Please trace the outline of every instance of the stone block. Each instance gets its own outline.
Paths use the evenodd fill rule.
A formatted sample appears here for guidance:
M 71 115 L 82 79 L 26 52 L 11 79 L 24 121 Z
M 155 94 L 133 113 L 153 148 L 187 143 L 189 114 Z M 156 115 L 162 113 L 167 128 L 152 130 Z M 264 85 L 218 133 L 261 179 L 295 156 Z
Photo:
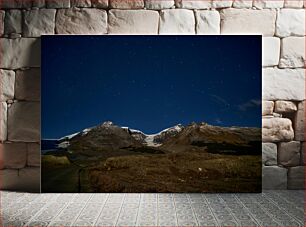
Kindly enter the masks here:
M 281 190 L 287 189 L 287 170 L 288 169 L 277 166 L 264 166 L 262 170 L 262 188 L 265 189 L 274 189 L 272 190 L 283 189 Z
M 288 142 L 281 142 L 278 147 L 278 164 L 287 167 L 294 166 L 298 166 L 300 163 L 300 142 L 296 141 L 292 141 Z
M 232 6 L 233 0 L 212 0 L 212 8 L 227 8 Z
M 253 4 L 252 5 L 252 0 L 234 0 L 233 5 L 234 8 L 252 8 Z
M 5 15 L 5 11 L 1 10 L 0 11 L 0 35 L 2 36 L 4 33 L 4 27 Z
M 11 39 L 15 39 L 23 37 L 22 36 L 22 34 L 10 33 L 12 34 L 6 35 L 3 37 L 7 37 Z
M 65 8 L 70 8 L 70 0 L 45 0 L 47 8 L 52 8 L 56 9 Z
M 2 165 L 0 168 L 19 169 L 23 168 L 26 166 L 27 156 L 27 145 L 24 143 L 7 143 L 1 144 L 0 142 L 0 162 Z
M 174 0 L 145 0 L 145 8 L 148 9 L 157 10 L 173 8 L 175 5 L 175 4 Z
M 271 0 L 273 1 L 269 0 L 254 0 L 253 2 L 253 6 L 257 8 L 257 9 L 272 8 L 283 8 L 284 4 L 284 0 Z
M 40 173 L 40 168 L 34 167 L 26 167 L 28 168 L 24 168 L 19 171 L 20 180 L 21 187 L 20 185 L 20 190 L 28 192 L 40 192 L 40 178 L 41 180 Z
M 8 110 L 8 140 L 13 141 L 20 142 L 18 141 L 27 142 L 36 142 L 40 141 L 40 103 L 36 102 L 17 102 L 12 104 L 12 106 Z
M 40 192 L 40 168 L 34 167 L 28 167 L 19 170 L 13 169 L 8 169 L 0 170 L 0 178 L 1 180 L 0 189 L 5 190 L 19 191 L 26 192 Z
M 184 9 L 178 9 L 172 10 L 167 9 L 161 11 L 160 25 L 159 30 L 159 34 L 195 34 L 195 19 L 194 14 L 192 10 Z
M 198 10 L 196 12 L 195 10 L 196 22 L 196 33 L 199 34 L 220 34 L 220 15 L 218 11 Z
M 109 0 L 109 6 L 110 8 L 123 9 L 139 9 L 144 8 L 144 0 L 113 0 Z
M 275 31 L 276 36 L 282 37 L 293 36 L 304 36 L 305 34 L 305 10 L 303 9 L 281 9 L 278 13 L 276 23 L 276 33 Z
M 1 102 L 0 105 L 0 142 L 4 142 L 3 141 L 7 140 L 7 103 L 5 102 Z
M 91 7 L 92 3 L 91 5 L 91 0 L 70 0 L 71 7 L 81 7 L 79 8 L 86 7 Z
M 40 66 L 40 40 L 35 38 L 22 38 L 12 39 L 0 38 L 0 45 L 2 56 L 0 63 L 0 68 L 5 68 L 16 69 L 28 67 L 36 67 Z
M 27 158 L 27 166 L 33 166 L 40 167 L 41 160 L 40 151 L 40 144 L 38 143 L 28 143 L 27 146 L 28 153 Z
M 1 0 L 0 7 L 0 8 L 5 9 L 16 9 L 27 8 L 31 8 L 32 6 L 32 1 L 30 0 Z
M 293 167 L 289 168 L 288 175 L 288 189 L 296 190 L 300 190 L 304 189 L 304 176 L 305 178 L 304 166 L 300 166 L 298 167 Z
M 22 33 L 22 12 L 21 10 L 11 9 L 13 10 L 9 10 L 6 12 L 4 24 L 4 32 L 5 34 L 18 33 Z
M 273 143 L 262 143 L 262 159 L 263 165 L 270 166 L 276 166 L 277 164 L 277 145 Z
M 266 115 L 261 117 L 263 118 L 261 119 L 267 119 L 274 118 L 274 116 L 272 115 Z
M 293 140 L 294 136 L 294 132 L 292 127 L 292 123 L 290 119 L 282 118 L 263 118 L 262 121 L 262 138 L 263 142 L 272 142 L 289 141 Z
M 273 114 L 274 106 L 274 102 L 272 101 L 262 101 L 262 114 L 263 116 L 267 115 L 271 115 Z
M 304 69 L 288 69 L 268 68 L 264 68 L 263 71 L 263 100 L 290 100 L 297 101 L 305 99 L 305 85 L 304 81 L 305 77 Z
M 284 0 L 284 7 L 287 8 L 303 8 L 303 1 L 305 0 Z
M 175 0 L 175 4 L 177 8 L 192 9 L 208 9 L 212 7 L 212 1 L 210 0 L 179 0 Z
M 295 136 L 295 140 L 300 141 L 305 141 L 305 101 L 298 103 L 298 110 L 296 113 L 294 121 Z
M 109 20 L 108 24 L 109 28 L 109 33 L 112 34 L 158 34 L 159 14 L 157 11 L 147 10 L 109 10 Z
M 3 169 L 5 170 L 0 170 L 0 177 L 1 181 L 0 188 L 2 190 L 15 190 L 20 187 L 19 183 L 19 179 L 18 174 L 19 170 L 13 169 Z
M 279 64 L 280 50 L 281 46 L 280 45 L 280 39 L 276 37 L 263 37 L 262 42 L 263 47 L 262 51 L 263 55 L 263 66 L 275 66 Z
M 251 9 L 239 9 L 232 8 L 228 9 L 224 9 L 220 11 L 221 19 L 221 34 L 259 34 L 265 36 L 273 36 L 275 32 L 276 11 L 272 9 L 255 10 Z
M 15 72 L 11 70 L 4 70 L 0 69 L 0 101 L 14 100 L 14 96 Z
M 288 37 L 282 39 L 282 46 L 281 57 L 279 66 L 282 68 L 292 68 L 305 67 L 305 38 L 303 37 Z
M 306 165 L 305 152 L 306 152 L 305 149 L 305 142 L 301 142 L 301 149 L 300 153 L 301 151 L 301 156 L 300 165 L 306 166 L 304 165 Z
M 96 8 L 108 8 L 108 0 L 91 0 L 92 6 Z
M 275 102 L 275 112 L 280 113 L 289 113 L 297 111 L 297 107 L 295 103 L 290 101 L 287 101 L 279 100 Z
M 40 101 L 40 90 L 41 92 L 40 85 L 40 68 L 30 68 L 32 69 L 24 70 L 20 70 L 16 71 L 15 95 L 15 98 L 18 100 L 37 101 Z
M 47 5 L 46 4 L 45 0 L 32 0 L 32 7 L 37 8 L 43 8 Z
M 273 113 L 273 117 L 282 117 L 282 114 L 277 113 Z M 288 117 L 290 120 L 289 116 Z
M 24 13 L 23 36 L 26 37 L 38 37 L 42 35 L 50 35 L 54 34 L 55 24 L 55 18 L 56 10 L 54 9 L 32 9 L 34 10 L 25 11 Z
M 58 10 L 56 18 L 56 33 L 59 34 L 103 34 L 107 33 L 107 15 L 106 11 L 99 9 L 80 8 L 82 9 L 74 8 L 68 9 L 62 9 Z

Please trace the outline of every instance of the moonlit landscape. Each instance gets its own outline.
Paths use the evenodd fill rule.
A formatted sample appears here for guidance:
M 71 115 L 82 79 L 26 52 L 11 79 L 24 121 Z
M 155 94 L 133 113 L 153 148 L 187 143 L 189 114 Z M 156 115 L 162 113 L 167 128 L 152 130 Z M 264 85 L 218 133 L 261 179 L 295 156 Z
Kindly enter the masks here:
M 261 36 L 55 36 L 42 36 L 42 192 L 261 192 Z

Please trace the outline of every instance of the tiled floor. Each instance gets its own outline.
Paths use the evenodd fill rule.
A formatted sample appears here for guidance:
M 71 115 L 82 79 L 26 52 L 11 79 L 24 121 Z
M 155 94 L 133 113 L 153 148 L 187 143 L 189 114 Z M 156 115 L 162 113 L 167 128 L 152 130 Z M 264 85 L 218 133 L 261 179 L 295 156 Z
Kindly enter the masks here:
M 95 226 L 157 226 L 236 226 L 304 226 L 304 195 L 303 191 L 266 191 L 261 194 L 31 194 L 23 193 L 1 192 L 1 207 L 3 215 L 4 226 Z

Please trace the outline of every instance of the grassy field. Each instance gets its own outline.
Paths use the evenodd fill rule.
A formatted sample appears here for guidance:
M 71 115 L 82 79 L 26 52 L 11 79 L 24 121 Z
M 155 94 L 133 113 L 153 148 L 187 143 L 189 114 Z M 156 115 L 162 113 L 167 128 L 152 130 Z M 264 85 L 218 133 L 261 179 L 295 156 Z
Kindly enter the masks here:
M 110 157 L 110 155 L 104 156 L 97 158 L 91 157 L 77 156 L 73 159 L 69 157 L 69 153 L 63 153 L 59 156 L 53 155 L 42 155 L 42 191 L 45 192 L 261 192 L 261 155 L 242 155 L 220 154 L 209 153 L 202 149 L 198 149 L 173 153 L 153 152 L 151 148 L 148 153 L 145 149 L 134 151 L 128 150 L 125 155 Z
M 88 172 L 88 168 L 81 168 L 77 165 L 70 162 L 66 156 L 42 155 L 42 176 L 41 174 L 42 182 L 42 192 L 91 192 L 93 191 L 89 181 Z M 85 165 L 89 165 L 86 161 Z
M 90 174 L 90 181 L 96 191 L 101 192 L 261 192 L 261 156 L 253 156 L 245 155 L 241 156 L 233 155 L 226 155 L 192 152 L 183 152 L 179 153 L 137 156 L 126 156 L 109 158 L 99 166 L 91 169 Z

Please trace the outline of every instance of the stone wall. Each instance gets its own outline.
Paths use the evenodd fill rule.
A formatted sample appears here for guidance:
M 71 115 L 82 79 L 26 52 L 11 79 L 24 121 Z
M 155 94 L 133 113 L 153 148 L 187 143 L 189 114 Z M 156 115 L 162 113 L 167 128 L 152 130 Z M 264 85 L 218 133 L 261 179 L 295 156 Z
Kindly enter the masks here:
M 0 172 L 2 189 L 34 191 L 39 191 L 40 173 L 39 141 L 40 135 L 40 35 L 45 34 L 263 34 L 263 40 L 263 187 L 270 189 L 303 189 L 304 169 L 305 164 L 303 152 L 305 145 L 304 129 L 305 81 L 305 2 L 298 0 L 161 0 L 0 0 L 0 46 L 1 50 L 0 73 L 1 90 L 0 95 L 0 136 L 1 144 L 0 148 L 1 158 Z

